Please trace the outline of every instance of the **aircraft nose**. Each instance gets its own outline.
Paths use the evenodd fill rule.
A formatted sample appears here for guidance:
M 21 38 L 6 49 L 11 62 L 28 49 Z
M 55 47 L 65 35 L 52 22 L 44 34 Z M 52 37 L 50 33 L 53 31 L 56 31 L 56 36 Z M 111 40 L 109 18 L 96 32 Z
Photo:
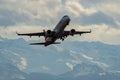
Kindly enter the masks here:
M 63 17 L 68 17 L 68 15 L 64 15 Z
M 67 15 L 63 16 L 63 18 L 70 18 L 68 17 L 70 16 Z
M 65 18 L 63 19 L 70 20 L 69 16 L 67 15 L 66 15 L 62 17 Z

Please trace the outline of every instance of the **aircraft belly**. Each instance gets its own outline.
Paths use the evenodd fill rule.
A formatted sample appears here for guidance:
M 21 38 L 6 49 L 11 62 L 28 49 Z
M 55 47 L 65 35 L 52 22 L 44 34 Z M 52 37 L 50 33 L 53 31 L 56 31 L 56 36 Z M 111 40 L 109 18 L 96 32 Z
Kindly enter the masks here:
M 47 37 L 46 40 L 48 42 L 52 42 L 52 37 Z

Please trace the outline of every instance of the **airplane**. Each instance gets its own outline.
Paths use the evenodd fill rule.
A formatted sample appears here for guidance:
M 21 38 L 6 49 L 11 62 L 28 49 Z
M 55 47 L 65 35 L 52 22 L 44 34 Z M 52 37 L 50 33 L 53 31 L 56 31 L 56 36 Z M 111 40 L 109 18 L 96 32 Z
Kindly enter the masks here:
M 46 30 L 48 31 L 43 30 L 43 32 L 31 33 L 27 33 L 21 34 L 16 32 L 18 36 L 31 36 L 29 37 L 33 36 L 37 36 L 40 37 L 41 36 L 45 37 L 45 42 L 39 43 L 32 43 L 29 45 L 42 45 L 47 46 L 53 44 L 60 44 L 60 42 L 56 42 L 57 39 L 59 39 L 63 41 L 64 41 L 64 39 L 70 35 L 71 36 L 73 36 L 79 34 L 80 35 L 86 33 L 91 33 L 91 29 L 90 31 L 77 31 L 74 29 L 72 29 L 69 31 L 63 29 L 67 28 L 65 27 L 69 25 L 70 21 L 70 19 L 68 15 L 64 15 L 66 16 L 63 16 L 59 22 L 53 30 Z

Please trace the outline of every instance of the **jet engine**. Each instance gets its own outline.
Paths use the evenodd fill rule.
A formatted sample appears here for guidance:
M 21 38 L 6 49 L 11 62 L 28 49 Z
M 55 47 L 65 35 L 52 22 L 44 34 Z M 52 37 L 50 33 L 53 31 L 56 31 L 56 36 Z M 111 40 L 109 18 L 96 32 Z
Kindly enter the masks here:
M 47 30 L 47 33 L 48 35 L 51 34 L 52 31 L 51 30 Z
M 52 32 L 51 30 L 47 30 L 45 33 L 45 36 L 50 36 Z
M 71 29 L 70 34 L 71 35 L 73 36 L 75 32 L 75 29 Z

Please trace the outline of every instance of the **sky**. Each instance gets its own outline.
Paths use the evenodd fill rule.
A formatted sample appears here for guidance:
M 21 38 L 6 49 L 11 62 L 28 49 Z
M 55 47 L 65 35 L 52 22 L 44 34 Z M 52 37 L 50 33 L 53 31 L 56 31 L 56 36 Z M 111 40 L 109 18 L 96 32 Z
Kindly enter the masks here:
M 76 37 L 71 39 L 74 41 L 99 41 L 108 44 L 120 45 L 120 9 L 119 11 L 120 4 L 120 0 L 0 0 L 0 36 L 5 38 L 12 39 L 21 38 L 16 35 L 16 31 L 21 33 L 25 32 L 39 32 L 44 30 L 42 29 L 53 29 L 61 18 L 62 16 L 67 15 L 71 18 L 71 22 L 69 26 L 68 25 L 67 30 L 72 30 L 70 29 L 75 28 L 77 30 L 87 30 L 91 29 L 93 33 L 89 34 L 80 36 L 82 37 L 74 36 Z M 35 37 L 37 38 L 33 38 L 33 40 L 39 38 Z M 70 38 L 66 39 L 69 40 L 69 39 Z

